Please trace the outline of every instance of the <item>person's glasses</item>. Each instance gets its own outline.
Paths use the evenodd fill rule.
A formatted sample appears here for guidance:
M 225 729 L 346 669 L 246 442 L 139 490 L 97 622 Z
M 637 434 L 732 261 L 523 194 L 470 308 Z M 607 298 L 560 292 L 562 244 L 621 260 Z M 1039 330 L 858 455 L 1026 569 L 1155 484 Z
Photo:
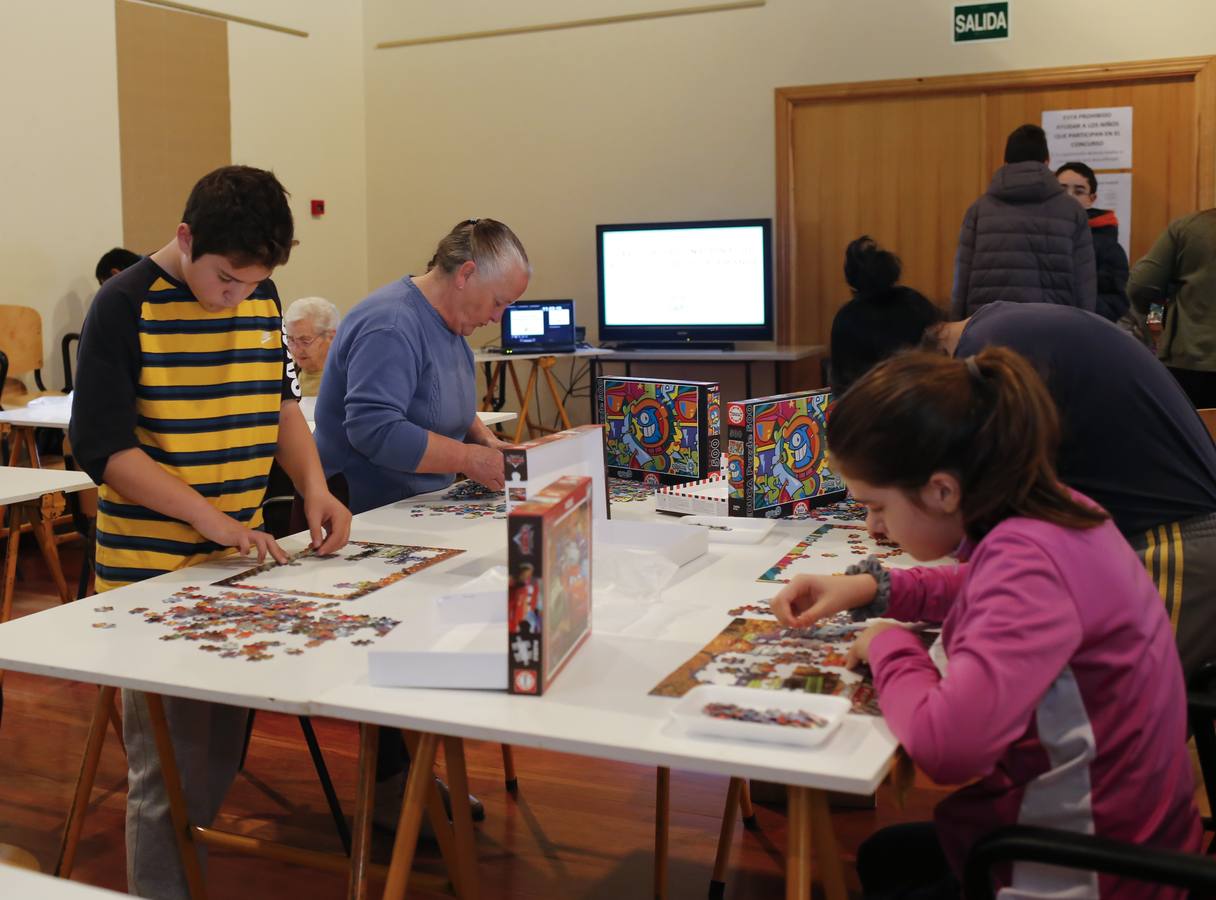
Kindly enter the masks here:
M 324 335 L 318 335 L 307 338 L 299 338 L 288 335 L 285 340 L 288 345 L 306 349 L 315 342 L 321 339 Z

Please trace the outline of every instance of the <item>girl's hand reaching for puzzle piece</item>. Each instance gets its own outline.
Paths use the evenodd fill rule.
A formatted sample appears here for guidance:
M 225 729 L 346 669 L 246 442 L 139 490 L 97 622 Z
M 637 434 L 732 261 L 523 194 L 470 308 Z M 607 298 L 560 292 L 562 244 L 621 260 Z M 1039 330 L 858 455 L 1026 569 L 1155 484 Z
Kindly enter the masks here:
M 803 628 L 810 627 L 817 621 L 845 610 L 867 605 L 874 600 L 877 589 L 877 582 L 871 575 L 836 575 L 832 576 L 804 575 L 795 576 L 770 602 L 772 612 L 784 626 Z
M 862 664 L 868 664 L 870 646 L 874 638 L 883 631 L 893 628 L 901 628 L 899 624 L 889 621 L 876 621 L 861 631 L 850 646 L 846 663 L 846 668 L 853 669 Z

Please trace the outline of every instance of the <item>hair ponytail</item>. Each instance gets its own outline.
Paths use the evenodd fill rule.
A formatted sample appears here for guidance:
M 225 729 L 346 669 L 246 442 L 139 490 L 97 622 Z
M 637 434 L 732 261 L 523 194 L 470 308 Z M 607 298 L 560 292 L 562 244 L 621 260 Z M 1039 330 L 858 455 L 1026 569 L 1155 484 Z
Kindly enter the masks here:
M 440 242 L 427 267 L 427 271 L 437 267 L 447 274 L 454 273 L 463 263 L 473 261 L 484 277 L 492 279 L 502 275 L 513 263 L 531 274 L 531 267 L 521 242 L 508 226 L 494 219 L 483 218 L 462 220 Z
M 1109 518 L 1101 509 L 1076 501 L 1056 476 L 1053 463 L 1060 433 L 1056 406 L 1038 374 L 1026 360 L 1007 348 L 992 347 L 964 360 L 914 351 L 891 358 L 858 381 L 835 405 L 828 419 L 827 439 L 832 457 L 849 473 L 871 484 L 917 490 L 936 472 L 947 471 L 959 478 L 962 494 L 961 509 L 968 537 L 978 541 L 1006 517 L 1030 517 L 1070 528 L 1093 528 Z

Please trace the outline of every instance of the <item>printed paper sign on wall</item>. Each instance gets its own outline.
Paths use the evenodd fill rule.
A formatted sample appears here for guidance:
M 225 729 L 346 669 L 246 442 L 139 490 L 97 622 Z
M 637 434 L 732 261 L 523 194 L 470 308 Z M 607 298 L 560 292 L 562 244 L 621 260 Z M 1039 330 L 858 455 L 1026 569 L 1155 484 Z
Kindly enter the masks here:
M 1057 167 L 1067 162 L 1082 162 L 1094 169 L 1132 169 L 1133 107 L 1126 107 L 1059 110 L 1047 110 L 1042 113 L 1042 127 L 1046 130 L 1052 166 Z

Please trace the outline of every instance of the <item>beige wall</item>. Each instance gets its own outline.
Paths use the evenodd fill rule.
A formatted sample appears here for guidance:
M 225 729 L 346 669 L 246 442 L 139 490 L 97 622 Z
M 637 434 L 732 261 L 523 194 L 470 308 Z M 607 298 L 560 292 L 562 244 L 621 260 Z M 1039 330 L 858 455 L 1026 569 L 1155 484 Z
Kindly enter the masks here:
M 1052 0 L 1013 0 L 1011 41 L 951 46 L 949 4 L 936 0 L 870 0 L 856 4 L 773 0 L 757 9 L 390 50 L 370 49 L 376 41 L 657 8 L 664 4 L 590 2 L 576 6 L 529 0 L 505 6 L 492 0 L 470 0 L 445 13 L 430 3 L 366 0 L 369 268 L 372 283 L 383 282 L 423 263 L 434 240 L 451 224 L 465 216 L 496 216 L 511 224 L 525 241 L 536 271 L 528 297 L 574 296 L 582 325 L 595 326 L 594 225 L 601 222 L 774 215 L 774 89 L 779 86 L 977 72 L 1216 53 L 1216 4 L 1208 0 L 1176 0 L 1149 5 L 1140 0 L 1071 0 L 1066 16 Z M 473 337 L 474 344 L 493 341 L 493 328 Z
M 59 340 L 63 333 L 79 330 L 96 288 L 93 272 L 99 254 L 122 241 L 114 5 L 106 0 L 14 0 L 6 4 L 0 47 L 0 168 L 6 175 L 0 214 L 0 265 L 5 273 L 2 302 L 34 306 L 43 316 L 47 387 L 62 387 Z M 233 161 L 275 169 L 291 193 L 300 245 L 276 278 L 285 301 L 306 294 L 324 294 L 345 308 L 365 294 L 367 286 L 365 142 L 361 6 L 324 0 L 208 0 L 208 8 L 310 31 L 307 39 L 228 24 Z M 308 201 L 315 197 L 327 200 L 327 216 L 314 222 L 308 214 Z
M 33 306 L 42 314 L 45 350 L 44 375 L 49 389 L 63 386 L 58 345 L 61 333 L 78 329 L 96 286 L 93 273 L 99 255 L 122 239 L 114 17 L 113 3 L 90 0 L 26 0 L 6 5 L 4 26 L 0 31 L 0 169 L 3 173 L 3 200 L 0 204 L 0 271 L 4 272 L 1 303 Z

